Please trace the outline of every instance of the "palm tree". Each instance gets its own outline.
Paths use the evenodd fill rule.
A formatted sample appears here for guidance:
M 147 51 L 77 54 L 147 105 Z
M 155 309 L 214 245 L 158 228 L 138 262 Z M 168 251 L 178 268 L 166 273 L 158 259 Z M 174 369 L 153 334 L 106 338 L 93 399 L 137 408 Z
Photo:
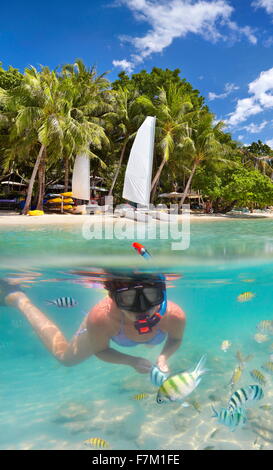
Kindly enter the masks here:
M 155 112 L 157 117 L 156 132 L 156 147 L 162 156 L 162 161 L 153 179 L 151 187 L 152 195 L 152 199 L 153 199 L 157 185 L 160 179 L 160 176 L 164 167 L 174 152 L 176 148 L 181 142 L 187 132 L 190 132 L 189 123 L 195 114 L 195 112 L 190 112 L 193 107 L 189 95 L 185 94 L 179 85 L 172 83 L 165 88 L 159 88 L 159 93 L 155 105 Z
M 32 67 L 25 70 L 25 74 L 20 86 L 12 90 L 6 94 L 7 109 L 18 109 L 11 132 L 11 137 L 15 136 L 18 140 L 29 140 L 29 144 L 35 145 L 39 149 L 30 180 L 23 214 L 27 214 L 30 207 L 34 183 L 39 168 L 42 162 L 43 172 L 45 168 L 44 161 L 46 157 L 50 164 L 62 157 L 64 148 L 67 156 L 83 151 L 91 157 L 96 156 L 89 147 L 91 142 L 94 147 L 100 147 L 102 142 L 109 142 L 100 123 L 90 119 L 90 110 L 94 108 L 94 103 L 86 99 L 85 103 L 81 103 L 81 108 L 77 108 L 78 95 L 84 93 L 70 80 L 61 80 L 55 71 L 51 72 L 47 67 L 42 67 L 41 72 Z M 39 198 L 39 207 L 41 207 L 42 192 Z M 42 176 L 40 180 L 42 182 L 44 178 Z
M 188 128 L 187 135 L 182 140 L 181 145 L 181 149 L 185 158 L 190 158 L 192 162 L 192 167 L 183 195 L 178 207 L 182 207 L 187 196 L 191 185 L 192 179 L 198 166 L 203 162 L 210 160 L 219 160 L 223 152 L 223 147 L 216 138 L 216 133 L 224 126 L 224 122 L 220 122 L 214 126 L 213 125 L 214 116 L 206 111 L 201 111 L 198 116 L 198 117 L 193 125 L 192 129 Z

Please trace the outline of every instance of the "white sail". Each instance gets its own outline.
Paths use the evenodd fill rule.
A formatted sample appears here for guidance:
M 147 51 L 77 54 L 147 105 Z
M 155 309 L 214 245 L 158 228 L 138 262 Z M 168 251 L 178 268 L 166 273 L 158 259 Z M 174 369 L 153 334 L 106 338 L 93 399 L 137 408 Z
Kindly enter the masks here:
M 90 201 L 90 160 L 87 155 L 81 154 L 82 155 L 77 155 L 74 166 L 72 180 L 72 189 L 73 197 L 80 199 Z
M 153 158 L 155 127 L 156 118 L 148 116 L 139 129 L 135 138 L 130 154 L 125 175 L 123 194 L 123 198 L 136 203 L 146 206 L 148 206 L 150 201 L 151 183 Z

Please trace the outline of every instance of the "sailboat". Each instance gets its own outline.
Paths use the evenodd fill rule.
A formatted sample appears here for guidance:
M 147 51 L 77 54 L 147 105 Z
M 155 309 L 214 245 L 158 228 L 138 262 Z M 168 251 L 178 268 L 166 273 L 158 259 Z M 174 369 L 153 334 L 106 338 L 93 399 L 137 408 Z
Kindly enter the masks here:
M 169 221 L 169 216 L 158 212 L 149 210 L 151 189 L 151 185 L 154 151 L 155 131 L 156 117 L 147 116 L 143 123 L 137 132 L 130 154 L 125 174 L 123 193 L 122 195 L 127 201 L 138 205 L 138 209 L 136 211 L 133 206 L 125 211 L 125 217 L 143 222 L 147 222 L 151 220 L 151 216 L 154 218 L 160 218 L 160 220 L 164 220 L 164 215 Z
M 73 197 L 81 200 L 90 201 L 90 158 L 84 154 L 80 154 L 76 156 L 73 170 L 72 183 L 72 189 Z M 86 205 L 78 206 L 76 207 L 83 212 L 87 211 L 86 210 Z

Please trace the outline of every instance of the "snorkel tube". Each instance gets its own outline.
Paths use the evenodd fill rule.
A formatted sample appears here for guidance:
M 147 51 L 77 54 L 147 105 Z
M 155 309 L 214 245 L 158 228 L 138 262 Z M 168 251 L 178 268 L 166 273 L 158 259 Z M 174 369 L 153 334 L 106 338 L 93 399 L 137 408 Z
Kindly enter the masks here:
M 149 315 L 145 314 L 139 316 L 138 320 L 134 322 L 134 325 L 137 330 L 139 334 L 146 334 L 151 332 L 153 327 L 158 323 L 160 322 L 166 311 L 167 305 L 166 287 L 165 287 L 163 293 L 163 301 L 161 304 L 159 311 L 155 313 L 150 317 Z M 163 275 L 162 275 L 160 275 L 160 278 L 163 282 L 165 286 L 165 278 Z

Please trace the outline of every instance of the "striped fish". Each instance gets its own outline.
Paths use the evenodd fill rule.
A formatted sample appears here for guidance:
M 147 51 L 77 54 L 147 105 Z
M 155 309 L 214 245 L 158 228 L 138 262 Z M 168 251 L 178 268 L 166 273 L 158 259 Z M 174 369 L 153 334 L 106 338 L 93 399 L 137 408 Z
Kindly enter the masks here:
M 110 448 L 110 446 L 108 442 L 103 439 L 99 438 L 91 438 L 89 439 L 84 441 L 84 445 L 85 445 L 92 448 L 97 448 L 101 449 Z
M 259 331 L 264 332 L 268 332 L 269 334 L 273 334 L 273 321 L 269 320 L 263 320 L 258 323 L 256 327 Z
M 263 398 L 264 394 L 263 389 L 258 385 L 252 385 L 236 390 L 232 395 L 228 403 L 227 410 L 234 413 L 235 410 L 241 408 L 246 405 L 247 402 L 252 401 L 257 401 Z
M 68 308 L 75 307 L 78 303 L 76 300 L 71 297 L 61 297 L 52 301 L 47 301 L 48 304 L 55 305 L 60 308 Z
M 153 366 L 150 372 L 150 379 L 153 385 L 157 387 L 160 387 L 164 381 L 165 380 L 166 380 L 168 376 L 167 374 L 162 372 L 157 366 Z
M 133 396 L 133 398 L 134 400 L 139 401 L 145 399 L 149 397 L 149 394 L 145 393 L 140 393 Z
M 266 385 L 266 380 L 264 376 L 259 370 L 255 369 L 251 371 L 250 374 L 260 385 Z
M 212 417 L 213 417 L 217 418 L 219 423 L 224 425 L 235 430 L 238 426 L 243 425 L 246 421 L 246 415 L 244 409 L 240 408 L 236 408 L 236 409 L 233 413 L 227 409 L 223 408 L 222 408 L 219 413 L 212 405 L 213 414 L 214 413 Z
M 237 301 L 240 302 L 246 302 L 252 300 L 253 296 L 254 298 L 256 294 L 255 294 L 252 292 L 245 292 L 241 294 L 237 297 Z
M 158 391 L 156 400 L 158 404 L 177 401 L 184 401 L 184 399 L 187 395 L 191 394 L 194 389 L 198 386 L 201 380 L 201 376 L 207 372 L 204 366 L 206 360 L 206 356 L 202 356 L 202 357 L 196 367 L 192 372 L 184 372 L 170 377 L 166 379 L 160 387 Z
M 269 361 L 264 364 L 262 366 L 263 369 L 270 373 L 273 373 L 273 362 Z

